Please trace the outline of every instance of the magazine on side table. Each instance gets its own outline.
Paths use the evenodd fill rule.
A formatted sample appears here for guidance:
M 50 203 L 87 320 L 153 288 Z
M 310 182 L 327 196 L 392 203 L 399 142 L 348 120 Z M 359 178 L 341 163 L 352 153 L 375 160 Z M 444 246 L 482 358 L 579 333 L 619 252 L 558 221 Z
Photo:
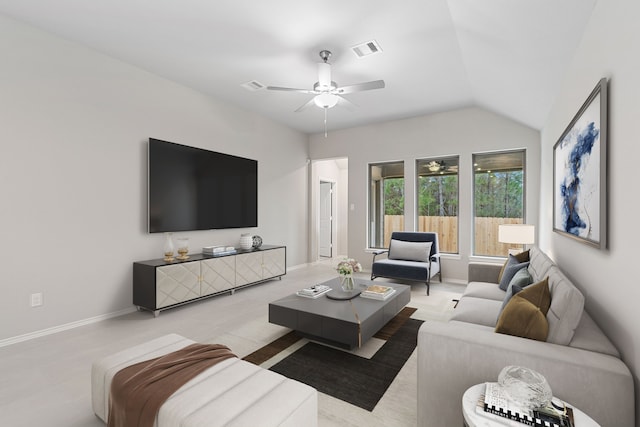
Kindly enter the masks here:
M 499 384 L 494 382 L 486 383 L 485 393 L 480 395 L 476 409 L 477 413 L 509 426 L 517 426 L 522 425 L 531 426 L 554 427 L 576 427 L 574 421 L 572 408 L 564 403 L 562 408 L 558 408 L 551 402 L 547 407 L 530 410 L 519 406 L 507 397 Z

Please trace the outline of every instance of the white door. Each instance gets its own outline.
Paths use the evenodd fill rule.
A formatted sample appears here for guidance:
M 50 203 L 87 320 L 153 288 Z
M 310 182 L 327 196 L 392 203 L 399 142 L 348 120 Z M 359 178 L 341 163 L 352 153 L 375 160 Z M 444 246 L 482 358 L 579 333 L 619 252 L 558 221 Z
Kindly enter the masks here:
M 332 257 L 332 232 L 333 228 L 332 207 L 332 190 L 333 184 L 330 182 L 326 182 L 320 181 L 320 193 L 319 216 L 320 226 L 318 243 L 319 241 L 319 256 L 324 257 Z

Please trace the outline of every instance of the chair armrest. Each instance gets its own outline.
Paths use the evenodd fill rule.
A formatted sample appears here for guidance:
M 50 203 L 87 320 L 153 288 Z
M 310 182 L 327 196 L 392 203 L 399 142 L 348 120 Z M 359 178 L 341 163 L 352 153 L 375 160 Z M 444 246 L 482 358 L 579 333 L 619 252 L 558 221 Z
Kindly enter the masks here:
M 468 266 L 468 282 L 480 282 L 499 283 L 498 278 L 501 269 L 503 265 L 499 264 L 476 262 L 470 262 Z
M 498 375 L 505 366 L 512 365 L 524 366 L 540 372 L 547 380 L 555 396 L 582 410 L 602 426 L 613 425 L 630 427 L 635 424 L 635 404 L 633 378 L 627 366 L 616 357 L 582 349 L 495 333 L 491 328 L 455 321 L 447 323 L 426 321 L 420 328 L 418 335 L 418 426 L 462 425 L 462 414 L 461 395 L 471 386 L 482 382 L 497 381 Z
M 386 253 L 388 253 L 389 250 L 387 249 L 381 249 L 383 250 L 379 250 L 373 251 L 373 258 L 372 263 L 375 262 L 376 256 Z
M 441 254 L 439 253 L 435 253 L 437 254 L 433 254 L 430 258 L 430 260 L 436 262 L 440 262 L 440 260 Z

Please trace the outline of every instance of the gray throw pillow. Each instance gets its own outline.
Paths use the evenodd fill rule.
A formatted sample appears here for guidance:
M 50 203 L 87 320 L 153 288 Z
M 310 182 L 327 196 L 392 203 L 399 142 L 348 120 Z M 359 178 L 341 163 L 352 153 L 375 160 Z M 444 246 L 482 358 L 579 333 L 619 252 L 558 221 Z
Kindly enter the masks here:
M 428 262 L 431 250 L 432 242 L 412 242 L 392 239 L 390 243 L 388 258 L 391 259 L 424 262 Z
M 519 286 L 523 288 L 528 285 L 533 283 L 533 279 L 527 268 L 522 268 L 515 273 L 508 286 L 512 286 L 515 285 Z
M 513 255 L 509 255 L 509 259 L 505 267 L 504 272 L 500 281 L 499 286 L 501 290 L 506 291 L 511 280 L 514 276 L 520 269 L 528 267 L 529 263 L 528 261 L 526 262 L 519 263 L 517 259 Z
M 498 317 L 499 318 L 502 312 L 512 297 L 527 286 L 533 283 L 533 279 L 527 268 L 522 268 L 516 272 L 509 284 L 506 293 L 503 303 L 499 312 Z

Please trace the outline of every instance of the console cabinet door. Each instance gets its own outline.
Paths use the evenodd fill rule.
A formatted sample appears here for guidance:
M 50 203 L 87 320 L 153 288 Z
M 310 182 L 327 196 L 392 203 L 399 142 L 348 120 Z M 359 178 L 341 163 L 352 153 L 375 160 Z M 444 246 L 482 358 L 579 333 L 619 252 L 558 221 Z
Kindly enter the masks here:
M 201 296 L 204 296 L 227 290 L 235 287 L 236 273 L 236 256 L 228 256 L 219 258 L 206 260 L 201 261 L 201 280 L 200 288 Z
M 239 286 L 263 280 L 262 269 L 262 265 L 263 259 L 262 252 L 255 252 L 253 253 L 249 253 L 236 255 L 236 276 L 235 285 Z
M 156 307 L 157 309 L 186 301 L 200 297 L 200 261 L 196 261 L 164 266 L 156 268 Z
M 263 279 L 281 276 L 286 273 L 286 252 L 285 248 L 277 248 L 279 249 L 267 250 L 263 252 Z

